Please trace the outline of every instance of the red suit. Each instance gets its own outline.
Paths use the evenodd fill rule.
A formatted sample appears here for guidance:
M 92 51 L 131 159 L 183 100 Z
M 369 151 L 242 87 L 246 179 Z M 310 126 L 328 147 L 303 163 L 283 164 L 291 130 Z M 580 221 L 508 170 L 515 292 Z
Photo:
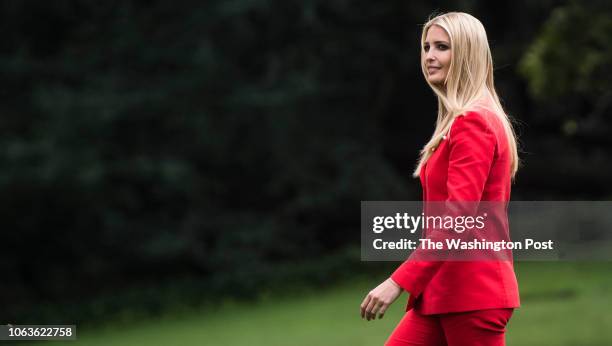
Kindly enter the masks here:
M 446 138 L 442 140 L 420 171 L 420 179 L 423 190 L 423 201 L 493 201 L 508 202 L 510 198 L 511 182 L 511 158 L 507 139 L 501 120 L 491 111 L 479 109 L 467 112 L 455 119 Z M 490 309 L 497 312 L 511 311 L 520 305 L 518 287 L 512 260 L 504 261 L 432 261 L 406 260 L 390 277 L 410 294 L 406 310 L 413 314 L 407 318 L 413 320 L 416 315 L 425 318 L 434 314 L 445 314 Z M 390 339 L 401 334 L 402 321 Z M 388 345 L 402 344 L 389 341 Z

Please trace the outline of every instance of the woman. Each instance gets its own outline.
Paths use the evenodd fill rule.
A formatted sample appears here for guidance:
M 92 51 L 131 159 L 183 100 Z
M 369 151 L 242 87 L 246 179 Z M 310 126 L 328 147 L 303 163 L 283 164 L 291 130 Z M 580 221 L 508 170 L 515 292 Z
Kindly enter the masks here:
M 420 160 L 412 176 L 421 178 L 424 201 L 492 201 L 507 203 L 510 198 L 510 186 L 519 165 L 515 135 L 508 117 L 503 110 L 494 87 L 492 59 L 485 30 L 480 21 L 466 13 L 451 12 L 437 16 L 424 25 L 421 42 L 421 63 L 424 76 L 438 98 L 438 115 L 434 134 L 421 152 Z M 409 293 L 407 312 L 388 339 L 386 345 L 450 345 L 505 345 L 505 328 L 515 308 L 520 306 L 517 282 L 511 259 L 500 261 L 437 261 L 407 260 L 385 281 L 368 293 L 361 305 L 361 315 L 368 320 L 382 317 L 390 304 L 394 302 L 404 289 Z

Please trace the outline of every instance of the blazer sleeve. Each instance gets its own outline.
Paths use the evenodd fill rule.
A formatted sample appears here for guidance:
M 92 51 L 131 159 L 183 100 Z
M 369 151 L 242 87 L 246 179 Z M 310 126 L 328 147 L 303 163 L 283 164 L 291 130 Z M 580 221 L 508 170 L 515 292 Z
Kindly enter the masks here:
M 497 142 L 494 134 L 483 117 L 474 112 L 469 112 L 464 116 L 460 116 L 454 121 L 450 135 L 450 149 L 447 182 L 448 201 L 473 202 L 481 201 L 484 189 L 493 161 Z
M 496 144 L 496 138 L 483 117 L 474 112 L 468 112 L 464 115 L 458 116 L 453 122 L 449 135 L 449 158 L 447 184 L 447 197 L 446 202 L 456 202 L 481 201 L 486 181 L 493 161 Z M 418 297 L 442 265 L 443 261 L 424 261 L 412 258 L 428 258 L 417 252 L 425 249 L 419 248 L 391 274 L 391 278 L 406 291 L 410 293 L 411 299 Z M 441 232 L 429 232 L 428 237 L 433 238 Z M 463 210 L 456 210 L 453 212 L 470 212 Z

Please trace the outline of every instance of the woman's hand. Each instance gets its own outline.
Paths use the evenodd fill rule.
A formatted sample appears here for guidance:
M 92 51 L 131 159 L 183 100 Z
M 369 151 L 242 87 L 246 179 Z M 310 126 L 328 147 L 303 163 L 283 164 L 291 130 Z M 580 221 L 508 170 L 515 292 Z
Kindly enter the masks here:
M 402 288 L 390 278 L 387 279 L 367 294 L 361 305 L 361 317 L 368 320 L 375 319 L 378 313 L 379 319 L 383 318 L 384 314 L 389 306 L 395 301 L 402 292 Z

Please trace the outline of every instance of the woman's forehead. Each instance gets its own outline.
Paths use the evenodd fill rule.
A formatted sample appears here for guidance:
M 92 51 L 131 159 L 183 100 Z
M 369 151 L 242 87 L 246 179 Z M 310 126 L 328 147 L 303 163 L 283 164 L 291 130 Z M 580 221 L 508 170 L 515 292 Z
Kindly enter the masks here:
M 426 37 L 426 41 L 430 41 L 436 43 L 438 43 L 435 41 L 448 42 L 449 38 L 449 37 L 445 30 L 439 26 L 437 25 L 433 25 L 428 29 Z

